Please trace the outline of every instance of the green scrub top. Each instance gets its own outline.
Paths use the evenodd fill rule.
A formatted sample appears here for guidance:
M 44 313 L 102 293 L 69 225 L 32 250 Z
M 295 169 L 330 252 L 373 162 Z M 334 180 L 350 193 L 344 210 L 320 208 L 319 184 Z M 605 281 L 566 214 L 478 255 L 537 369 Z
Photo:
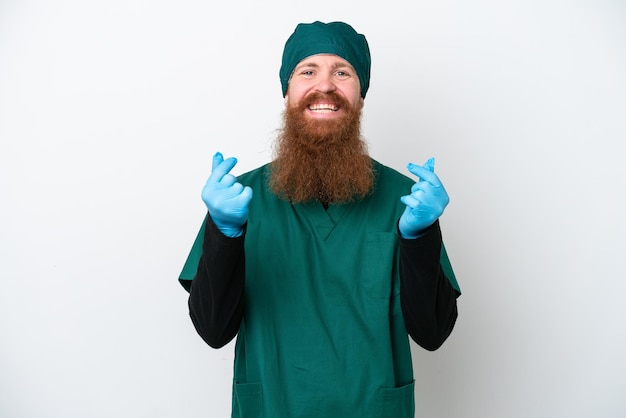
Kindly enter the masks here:
M 399 248 L 397 222 L 404 209 L 399 197 L 408 193 L 415 181 L 374 161 L 376 180 L 374 192 L 362 200 L 340 205 L 330 205 L 327 210 L 318 202 L 293 205 L 275 196 L 267 187 L 268 164 L 241 176 L 237 180 L 255 191 L 250 207 L 244 247 L 246 264 L 245 309 L 235 348 L 232 416 L 237 418 L 354 417 L 414 418 L 414 381 L 409 341 L 401 311 L 399 293 Z M 202 249 L 203 226 L 179 278 L 182 284 L 194 278 Z M 458 291 L 458 286 L 445 250 L 442 246 L 441 262 L 448 278 Z

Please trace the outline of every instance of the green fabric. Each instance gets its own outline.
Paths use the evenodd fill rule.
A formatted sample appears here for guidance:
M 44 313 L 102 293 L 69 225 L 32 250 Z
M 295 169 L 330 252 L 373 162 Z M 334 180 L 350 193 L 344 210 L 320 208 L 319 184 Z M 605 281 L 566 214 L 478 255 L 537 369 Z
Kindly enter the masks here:
M 414 416 L 414 384 L 410 347 L 399 301 L 399 244 L 396 223 L 404 208 L 399 199 L 415 181 L 375 162 L 377 174 L 376 192 L 357 203 L 330 206 L 326 211 L 318 201 L 294 206 L 275 197 L 266 187 L 267 165 L 238 177 L 240 182 L 253 188 L 255 195 L 251 202 L 245 240 L 246 267 L 245 314 L 237 337 L 233 386 L 233 418 L 284 417 L 380 417 L 409 418 Z M 182 285 L 194 277 L 198 263 L 203 234 L 201 229 L 180 277 Z M 447 255 L 442 249 L 442 263 L 452 283 L 458 289 Z
M 317 21 L 312 23 L 298 24 L 295 30 L 286 42 L 283 53 L 281 67 L 279 73 L 283 96 L 286 95 L 288 84 L 294 69 L 300 61 L 309 56 L 325 53 L 338 55 L 348 61 L 355 69 L 360 82 L 361 90 L 361 96 L 364 98 L 369 87 L 371 64 L 370 50 L 365 36 L 356 32 L 350 25 L 342 22 L 336 22 L 324 23 Z
M 191 249 L 185 262 L 182 270 L 179 276 L 179 281 L 185 290 L 189 291 L 191 282 L 196 274 L 198 265 L 202 252 L 202 244 L 205 228 L 205 221 L 203 221 L 194 241 Z M 440 262 L 443 270 L 454 288 L 461 294 L 461 291 L 445 247 L 445 243 L 442 243 Z

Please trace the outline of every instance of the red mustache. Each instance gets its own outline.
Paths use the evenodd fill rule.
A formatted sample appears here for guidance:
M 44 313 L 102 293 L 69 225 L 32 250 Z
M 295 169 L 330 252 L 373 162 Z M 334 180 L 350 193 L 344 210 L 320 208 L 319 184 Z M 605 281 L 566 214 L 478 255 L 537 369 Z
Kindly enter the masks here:
M 300 105 L 301 110 L 303 110 L 312 104 L 318 102 L 322 101 L 326 101 L 337 105 L 341 108 L 343 108 L 348 111 L 351 109 L 349 102 L 334 92 L 323 93 L 321 92 L 312 93 L 303 100 Z

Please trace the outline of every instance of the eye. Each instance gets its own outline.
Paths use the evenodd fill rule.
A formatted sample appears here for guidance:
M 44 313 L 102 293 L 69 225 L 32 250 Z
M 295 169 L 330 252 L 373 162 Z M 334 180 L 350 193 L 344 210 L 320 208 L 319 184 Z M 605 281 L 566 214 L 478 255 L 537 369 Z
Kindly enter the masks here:
M 339 70 L 335 72 L 335 75 L 341 78 L 345 78 L 350 77 L 350 73 L 344 70 Z

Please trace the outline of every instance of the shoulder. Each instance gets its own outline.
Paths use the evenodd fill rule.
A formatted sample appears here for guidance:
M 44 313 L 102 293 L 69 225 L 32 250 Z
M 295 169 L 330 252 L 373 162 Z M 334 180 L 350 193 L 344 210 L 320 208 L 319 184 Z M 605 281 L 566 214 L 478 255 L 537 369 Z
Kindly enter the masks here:
M 264 183 L 268 172 L 269 166 L 269 162 L 257 168 L 237 176 L 237 180 L 244 185 L 252 186 L 262 184 Z
M 390 189 L 398 189 L 405 193 L 408 187 L 409 190 L 416 181 L 398 171 L 379 162 L 373 159 L 372 162 L 376 178 L 376 187 L 379 189 L 389 190 Z

